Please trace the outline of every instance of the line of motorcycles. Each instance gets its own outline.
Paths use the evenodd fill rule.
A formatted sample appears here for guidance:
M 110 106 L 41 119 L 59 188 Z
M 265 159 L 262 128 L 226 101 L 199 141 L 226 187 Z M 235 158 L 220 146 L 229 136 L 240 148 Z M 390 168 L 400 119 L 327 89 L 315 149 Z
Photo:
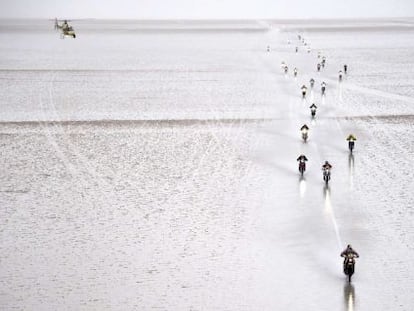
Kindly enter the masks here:
M 355 252 L 347 252 L 345 251 L 340 255 L 345 258 L 343 265 L 343 272 L 347 277 L 349 282 L 351 282 L 351 278 L 355 271 L 355 258 L 358 257 Z M 323 175 L 323 181 L 327 187 L 331 177 L 331 170 L 332 166 L 327 160 L 322 167 Z M 306 161 L 308 160 L 305 155 L 301 154 L 297 160 L 300 163 L 298 168 L 302 178 L 306 170 Z M 356 138 L 353 134 L 350 134 L 346 139 L 348 142 L 348 148 L 351 155 L 353 154 Z M 300 129 L 303 142 L 306 143 L 308 139 L 309 128 L 305 123 Z M 326 59 L 323 55 L 322 61 L 317 64 L 317 71 L 319 72 L 326 64 Z M 312 119 L 315 119 L 317 107 L 313 102 L 310 109 Z M 338 77 L 340 83 L 343 78 L 343 73 L 347 74 L 348 66 L 344 64 L 344 73 L 340 69 Z M 323 80 L 321 84 L 321 95 L 325 97 L 326 89 L 326 84 Z M 305 99 L 307 91 L 307 87 L 304 84 L 301 88 L 302 98 Z M 282 67 L 286 75 L 288 71 L 287 63 L 282 62 Z M 312 77 L 309 82 L 312 89 L 314 88 L 315 81 Z M 300 35 L 298 35 L 299 41 L 306 45 L 304 38 Z M 295 79 L 297 76 L 298 70 L 295 67 L 293 71 Z M 318 54 L 318 58 L 322 58 L 320 52 Z M 299 52 L 297 46 L 295 52 Z
M 344 274 L 348 277 L 348 281 L 351 282 L 351 278 L 355 271 L 355 258 L 358 257 L 354 253 L 350 252 L 340 256 L 345 257 L 343 266 L 343 270 Z M 322 167 L 323 174 L 323 178 L 326 188 L 331 178 L 331 170 L 332 166 L 326 161 Z M 306 170 L 306 161 L 308 161 L 305 155 L 301 154 L 298 158 L 299 166 L 298 168 L 302 178 Z M 348 141 L 348 147 L 351 155 L 352 155 L 355 144 L 356 137 L 352 134 L 350 134 L 347 139 Z M 303 138 L 306 143 L 307 136 L 303 137 Z M 303 136 L 306 134 L 302 134 Z

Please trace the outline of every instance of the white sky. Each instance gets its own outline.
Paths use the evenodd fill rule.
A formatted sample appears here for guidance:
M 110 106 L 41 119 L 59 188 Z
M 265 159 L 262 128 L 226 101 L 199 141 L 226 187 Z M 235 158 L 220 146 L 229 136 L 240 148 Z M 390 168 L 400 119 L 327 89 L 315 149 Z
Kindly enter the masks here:
M 196 19 L 211 18 L 215 19 L 226 18 L 311 18 L 318 17 L 322 18 L 383 17 L 414 17 L 414 0 L 64 0 L 0 0 L 0 18 L 52 18 L 56 16 L 62 18 L 132 18 L 155 19 L 181 18 Z

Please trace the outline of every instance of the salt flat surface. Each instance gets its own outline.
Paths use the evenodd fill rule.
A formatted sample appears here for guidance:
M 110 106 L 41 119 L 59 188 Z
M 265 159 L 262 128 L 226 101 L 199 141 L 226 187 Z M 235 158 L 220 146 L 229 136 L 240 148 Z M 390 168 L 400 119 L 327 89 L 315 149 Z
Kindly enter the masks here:
M 414 119 L 414 56 L 413 23 L 412 19 L 385 21 L 359 21 L 355 24 L 331 21 L 311 23 L 264 21 L 169 22 L 73 21 L 78 38 L 61 40 L 49 21 L 0 21 L 0 238 L 0 310 L 413 310 L 414 254 L 412 158 L 414 153 L 413 129 Z M 346 282 L 341 270 L 340 251 L 350 242 L 360 254 L 351 286 Z M 323 186 L 320 165 L 327 159 L 334 165 L 330 187 Z M 298 177 L 296 157 L 304 152 L 309 160 L 304 179 Z M 300 98 L 300 87 L 314 77 L 317 85 L 304 101 Z M 349 156 L 345 138 L 352 131 L 358 138 L 354 155 Z M 301 142 L 299 128 L 306 122 L 311 128 L 308 144 Z M 327 67 L 316 73 L 317 51 L 327 56 Z M 345 62 L 350 72 L 340 84 L 336 74 Z M 319 106 L 315 121 L 310 119 L 309 106 L 313 101 Z M 311 47 L 311 53 L 296 39 L 299 30 Z M 321 97 L 319 86 L 322 80 L 328 84 L 326 97 Z M 280 67 L 281 60 L 288 63 L 290 71 L 285 76 Z M 296 79 L 292 76 L 293 66 L 300 70 Z

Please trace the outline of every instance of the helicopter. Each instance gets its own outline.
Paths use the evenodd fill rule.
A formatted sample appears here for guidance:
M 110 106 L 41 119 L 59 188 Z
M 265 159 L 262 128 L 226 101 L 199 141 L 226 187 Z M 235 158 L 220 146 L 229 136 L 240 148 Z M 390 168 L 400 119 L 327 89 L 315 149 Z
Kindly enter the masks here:
M 73 38 L 76 38 L 76 35 L 74 30 L 73 27 L 68 24 L 68 20 L 63 20 L 63 24 L 59 24 L 59 21 L 62 21 L 55 18 L 55 24 L 54 26 L 55 30 L 61 29 L 61 37 L 62 39 L 66 37 L 67 36 L 69 36 Z

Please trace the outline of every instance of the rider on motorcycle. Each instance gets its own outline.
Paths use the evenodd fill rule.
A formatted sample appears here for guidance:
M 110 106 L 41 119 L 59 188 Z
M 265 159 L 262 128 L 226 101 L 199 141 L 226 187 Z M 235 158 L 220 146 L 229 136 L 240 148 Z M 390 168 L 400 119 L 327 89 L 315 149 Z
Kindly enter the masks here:
M 326 84 L 327 83 L 323 82 L 321 84 L 321 90 L 323 96 L 325 93 L 326 88 Z
M 326 162 L 322 165 L 323 177 L 323 178 L 327 186 L 329 179 L 330 181 L 330 170 L 332 167 L 332 166 L 328 161 L 324 161 Z
M 352 256 L 356 257 L 357 259 L 359 256 L 359 254 L 354 250 L 350 244 L 348 244 L 346 249 L 342 252 L 340 256 L 343 257 L 344 257 L 344 266 L 345 266 L 347 262 L 349 257 Z
M 314 117 L 316 113 L 317 105 L 316 107 L 315 103 L 311 103 L 313 104 L 308 108 L 310 108 L 312 117 Z
M 302 138 L 304 142 L 306 142 L 308 138 L 308 134 L 309 128 L 305 123 L 300 129 L 300 130 L 302 134 Z
M 351 152 L 352 152 L 353 148 L 354 150 L 355 141 L 357 140 L 355 136 L 352 134 L 350 134 L 346 139 L 348 142 L 348 146 Z
M 303 171 L 305 170 L 306 166 L 305 161 L 309 161 L 308 160 L 305 155 L 301 154 L 297 159 L 297 160 L 299 163 L 299 170 L 300 172 L 302 167 L 303 167 Z
M 343 68 L 344 66 L 344 73 L 347 74 L 347 68 L 348 68 L 347 64 L 344 64 Z
M 294 76 L 296 77 L 297 76 L 297 72 L 298 72 L 297 68 L 295 67 L 293 71 L 294 71 Z
M 311 88 L 313 88 L 315 81 L 312 77 L 310 80 L 310 84 Z
M 305 98 L 307 90 L 307 88 L 304 84 L 301 88 L 302 93 L 302 97 Z

